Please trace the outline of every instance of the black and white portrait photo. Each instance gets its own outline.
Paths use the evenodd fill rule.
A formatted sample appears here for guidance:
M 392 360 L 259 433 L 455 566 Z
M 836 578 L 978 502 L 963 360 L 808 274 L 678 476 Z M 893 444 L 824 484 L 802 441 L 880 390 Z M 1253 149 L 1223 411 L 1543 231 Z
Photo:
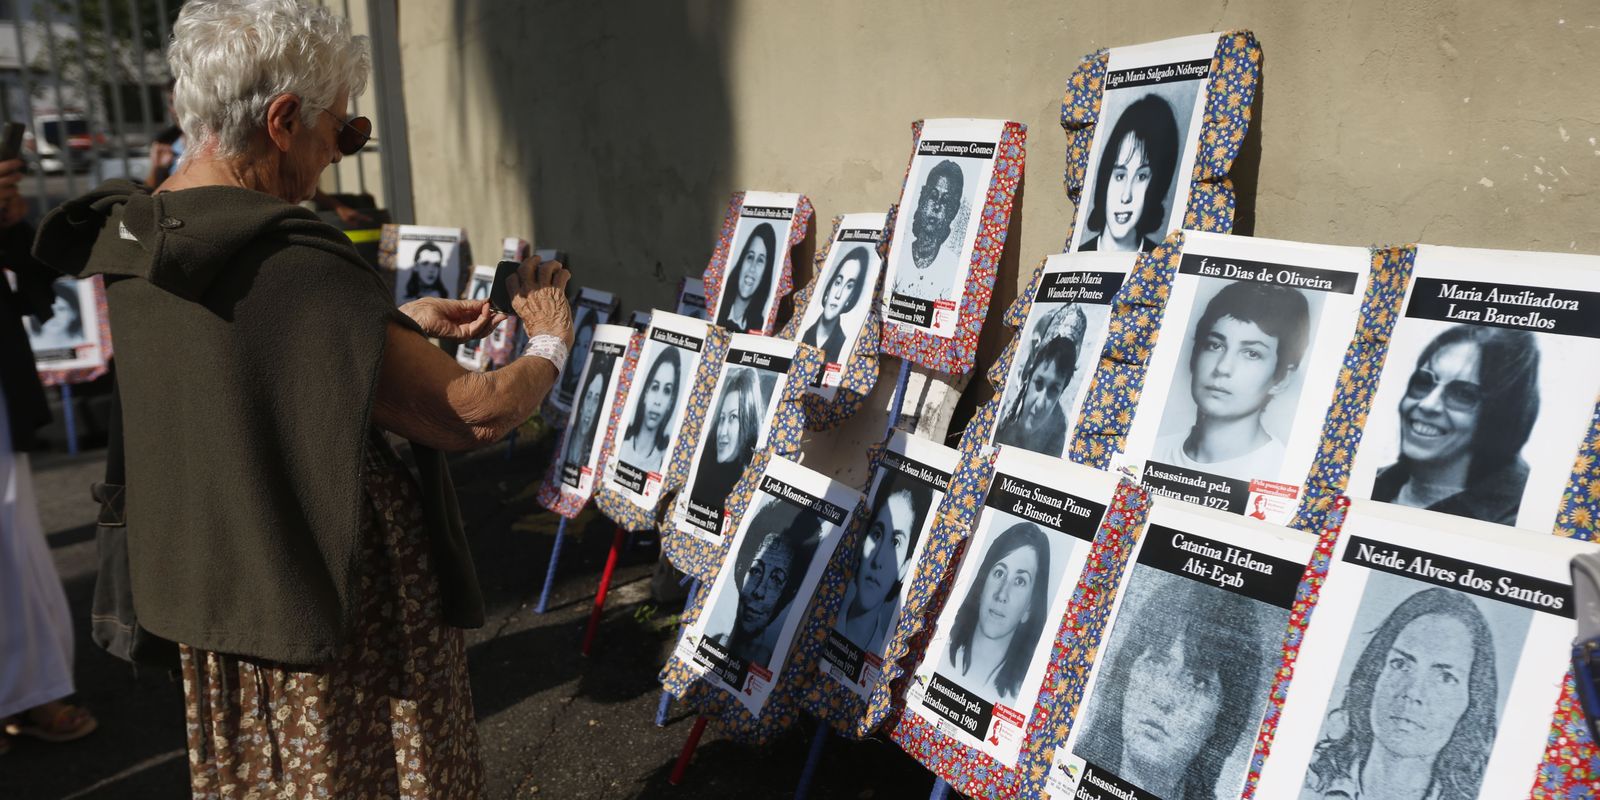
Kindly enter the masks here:
M 777 375 L 750 367 L 730 364 L 724 367 L 725 373 L 705 424 L 710 426 L 702 441 L 690 495 L 691 501 L 710 510 L 719 521 L 733 488 L 754 456 L 777 383 Z
M 737 660 L 771 670 L 776 666 L 773 662 L 787 619 L 795 612 L 796 599 L 822 538 L 824 521 L 815 513 L 759 492 L 749 513 L 754 514 L 732 558 L 722 568 L 733 570 L 732 579 L 708 607 L 703 636 Z
M 1275 478 L 1283 462 L 1305 375 L 1301 367 L 1310 349 L 1324 299 L 1323 294 L 1260 281 L 1204 278 L 1198 280 L 1189 329 L 1184 331 L 1183 355 L 1175 366 L 1151 457 L 1154 462 L 1246 481 L 1259 478 Z
M 564 463 L 579 469 L 592 464 L 597 435 L 604 428 L 607 411 L 610 407 L 608 390 L 611 386 L 611 378 L 618 360 L 616 356 L 605 353 L 597 353 L 591 356 L 582 380 L 582 389 L 572 410 L 564 441 Z
M 395 300 L 400 304 L 427 297 L 444 298 L 456 298 L 462 281 L 461 247 L 462 235 L 459 229 L 410 226 L 400 226 L 396 254 Z
M 484 340 L 480 339 L 462 341 L 457 350 L 457 361 L 464 367 L 475 370 L 483 368 L 485 361 Z M 470 300 L 484 300 L 488 298 L 492 288 L 494 269 L 490 267 L 474 267 L 470 280 L 467 295 Z
M 1145 565 L 1134 566 L 1091 687 L 1082 732 L 1077 734 L 1072 753 L 1157 798 L 1197 800 L 1236 796 L 1243 782 L 1266 703 L 1266 695 L 1281 658 L 1281 645 L 1289 611 Z
M 693 319 L 702 320 L 708 319 L 706 307 L 707 303 L 703 280 L 696 278 L 684 278 L 681 284 L 674 313 Z
M 1391 357 L 1384 374 L 1408 373 L 1396 408 L 1373 408 L 1372 415 L 1388 414 L 1398 419 L 1399 458 L 1378 470 L 1371 492 L 1372 499 L 1515 526 L 1530 470 L 1523 454 L 1541 412 L 1540 347 L 1535 335 L 1526 331 L 1464 324 L 1426 323 L 1438 331 L 1413 360 Z
M 870 297 L 877 278 L 880 260 L 873 245 L 839 241 L 834 247 L 843 253 L 835 258 L 831 268 L 817 286 L 806 311 L 801 343 L 822 348 L 827 363 L 842 364 L 866 319 Z
M 580 305 L 574 310 L 573 344 L 570 350 L 571 356 L 558 385 L 556 406 L 561 409 L 570 409 L 577 387 L 578 381 L 589 353 L 596 325 L 605 322 L 593 308 Z
M 1186 199 L 1188 177 L 1182 171 L 1185 147 L 1189 146 L 1191 118 L 1204 81 L 1181 81 L 1107 91 L 1099 125 L 1109 125 L 1108 133 L 1097 139 L 1095 152 L 1090 155 L 1091 174 L 1087 176 L 1082 202 L 1088 205 L 1077 234 L 1079 251 L 1151 251 L 1182 219 L 1182 209 L 1175 206 Z
M 31 315 L 26 317 L 29 343 L 37 360 L 44 363 L 73 359 L 78 347 L 90 343 L 90 336 L 98 334 L 86 327 L 83 310 L 84 306 L 93 302 L 92 291 L 84 291 L 93 283 L 61 277 L 52 283 L 52 299 L 49 318 L 42 320 Z
M 617 454 L 620 461 L 646 473 L 659 473 L 671 443 L 681 404 L 688 392 L 687 381 L 691 378 L 685 354 L 676 347 L 652 341 L 647 346 L 641 358 L 630 393 L 629 406 L 622 421 L 624 426 Z
M 927 484 L 914 480 L 897 470 L 882 468 L 871 500 L 867 525 L 857 541 L 854 576 L 848 585 L 833 629 L 865 653 L 877 655 L 883 652 L 887 635 L 898 611 L 902 586 L 910 577 L 914 554 L 932 513 L 935 500 L 934 490 Z
M 1066 450 L 1068 429 L 1072 421 L 1068 415 L 1099 358 L 1100 343 L 1109 306 L 1070 303 L 1049 305 L 1038 304 L 1030 317 L 1005 387 L 994 439 L 995 445 L 1006 445 L 1055 457 L 1062 457 Z
M 783 252 L 779 248 L 787 245 L 786 237 L 780 241 L 780 233 L 786 234 L 785 225 L 775 221 L 742 220 L 739 229 L 742 236 L 735 239 L 735 256 L 725 265 L 716 325 L 737 332 L 761 332 L 766 326 L 769 306 L 776 287 L 776 278 L 783 262 Z
M 1299 795 L 1302 800 L 1329 800 L 1359 797 L 1363 800 L 1462 799 L 1478 797 L 1534 611 L 1375 571 L 1369 576 L 1340 667 L 1337 683 L 1324 715 Z
M 909 223 L 909 238 L 902 244 L 909 252 L 909 258 L 902 256 L 898 265 L 893 288 L 894 293 L 922 300 L 936 300 L 960 295 L 960 288 L 955 285 L 956 279 L 965 273 L 961 257 L 974 205 L 968 197 L 969 190 L 977 189 L 978 176 L 990 162 L 977 160 L 918 156 L 919 173 L 915 177 L 914 204 L 905 211 L 911 216 L 900 224 Z
M 960 595 L 950 597 L 956 609 L 948 627 L 948 640 L 939 655 L 938 674 L 989 702 L 1019 709 L 1029 668 L 1042 648 L 1047 651 L 1058 622 L 1050 614 L 1058 592 L 1071 589 L 1061 585 L 1067 559 L 1076 543 L 1067 536 L 1013 516 L 990 509 L 986 534 L 973 542 L 965 559 L 977 558 L 974 570 L 961 570 L 971 578 Z

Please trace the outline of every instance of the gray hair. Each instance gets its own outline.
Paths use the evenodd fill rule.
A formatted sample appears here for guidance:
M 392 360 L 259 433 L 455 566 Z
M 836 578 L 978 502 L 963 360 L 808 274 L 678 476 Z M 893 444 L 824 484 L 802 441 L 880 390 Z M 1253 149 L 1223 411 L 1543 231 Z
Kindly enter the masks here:
M 219 156 L 243 155 L 253 134 L 265 126 L 267 108 L 278 95 L 293 94 L 302 99 L 301 122 L 313 126 L 317 115 L 330 108 L 342 89 L 352 98 L 364 91 L 371 63 L 366 36 L 352 36 L 348 21 L 325 8 L 308 5 L 301 0 L 191 0 L 184 5 L 173 30 L 169 61 L 175 80 L 173 94 L 178 121 L 196 150 L 214 145 Z

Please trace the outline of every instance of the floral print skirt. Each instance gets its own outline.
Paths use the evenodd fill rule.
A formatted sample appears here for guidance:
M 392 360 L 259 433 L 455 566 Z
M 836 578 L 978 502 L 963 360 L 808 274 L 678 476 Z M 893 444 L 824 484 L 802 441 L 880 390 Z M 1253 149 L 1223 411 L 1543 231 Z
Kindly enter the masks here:
M 373 432 L 367 448 L 361 521 L 362 554 L 355 628 L 333 662 L 304 672 L 271 662 L 180 646 L 192 791 L 195 798 L 471 798 L 481 794 L 482 778 L 462 631 L 445 625 L 416 483 L 380 433 Z

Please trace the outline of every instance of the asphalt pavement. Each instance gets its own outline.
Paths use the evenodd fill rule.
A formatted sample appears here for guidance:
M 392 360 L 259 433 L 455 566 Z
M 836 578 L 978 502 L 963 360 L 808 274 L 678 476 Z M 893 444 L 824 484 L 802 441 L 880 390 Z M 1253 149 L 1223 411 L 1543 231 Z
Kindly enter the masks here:
M 549 610 L 541 616 L 533 612 L 549 559 L 558 518 L 539 507 L 532 493 L 548 462 L 549 443 L 524 444 L 509 454 L 505 444 L 453 459 L 453 471 L 489 611 L 486 627 L 468 632 L 469 662 L 488 798 L 762 798 L 791 797 L 815 729 L 809 718 L 766 747 L 752 748 L 726 740 L 711 724 L 681 785 L 670 786 L 667 777 L 695 718 L 682 704 L 674 704 L 666 727 L 653 724 L 660 691 L 656 676 L 677 637 L 677 608 L 652 602 L 649 586 L 659 549 L 642 536 L 623 554 L 591 657 L 580 656 L 579 643 L 615 528 L 591 508 L 571 524 Z M 52 745 L 23 739 L 0 762 L 0 798 L 182 798 L 188 793 L 181 686 L 165 673 L 134 670 L 97 648 L 88 637 L 88 612 L 95 577 L 94 508 L 87 489 L 103 471 L 103 450 L 73 456 L 47 453 L 34 456 L 36 489 L 47 536 L 70 601 L 77 628 L 76 699 L 98 715 L 101 729 L 79 742 Z M 829 739 L 811 794 L 811 798 L 927 798 L 932 777 L 890 742 Z

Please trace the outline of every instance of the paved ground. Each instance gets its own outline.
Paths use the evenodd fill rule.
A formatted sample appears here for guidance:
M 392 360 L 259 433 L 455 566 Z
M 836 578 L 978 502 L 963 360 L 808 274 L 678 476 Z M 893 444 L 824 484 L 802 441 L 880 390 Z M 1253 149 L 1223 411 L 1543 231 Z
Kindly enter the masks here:
M 542 472 L 548 450 L 524 446 L 508 461 L 502 446 L 456 460 L 455 470 L 469 533 L 490 608 L 488 626 L 469 633 L 469 658 L 488 789 L 491 798 L 612 798 L 790 797 L 814 730 L 808 721 L 768 747 L 755 749 L 735 745 L 710 728 L 681 787 L 668 786 L 667 776 L 694 718 L 677 705 L 665 729 L 652 724 L 660 688 L 654 679 L 678 631 L 671 623 L 675 609 L 658 609 L 649 599 L 649 579 L 657 550 L 637 544 L 622 561 L 592 658 L 578 655 L 578 644 L 613 528 L 591 510 L 576 521 L 549 614 L 532 613 L 550 553 L 556 518 L 538 507 L 530 490 Z M 187 795 L 181 690 L 166 674 L 138 673 L 98 649 L 88 640 L 87 615 L 95 574 L 93 518 L 87 487 L 103 469 L 99 450 L 74 457 L 47 454 L 35 457 L 36 482 L 46 530 L 79 625 L 77 671 L 79 699 L 98 714 L 102 728 L 86 740 L 64 746 L 22 741 L 0 763 L 0 798 L 175 798 Z M 895 747 L 885 742 L 849 742 L 831 739 L 811 796 L 818 798 L 926 798 L 932 777 Z

